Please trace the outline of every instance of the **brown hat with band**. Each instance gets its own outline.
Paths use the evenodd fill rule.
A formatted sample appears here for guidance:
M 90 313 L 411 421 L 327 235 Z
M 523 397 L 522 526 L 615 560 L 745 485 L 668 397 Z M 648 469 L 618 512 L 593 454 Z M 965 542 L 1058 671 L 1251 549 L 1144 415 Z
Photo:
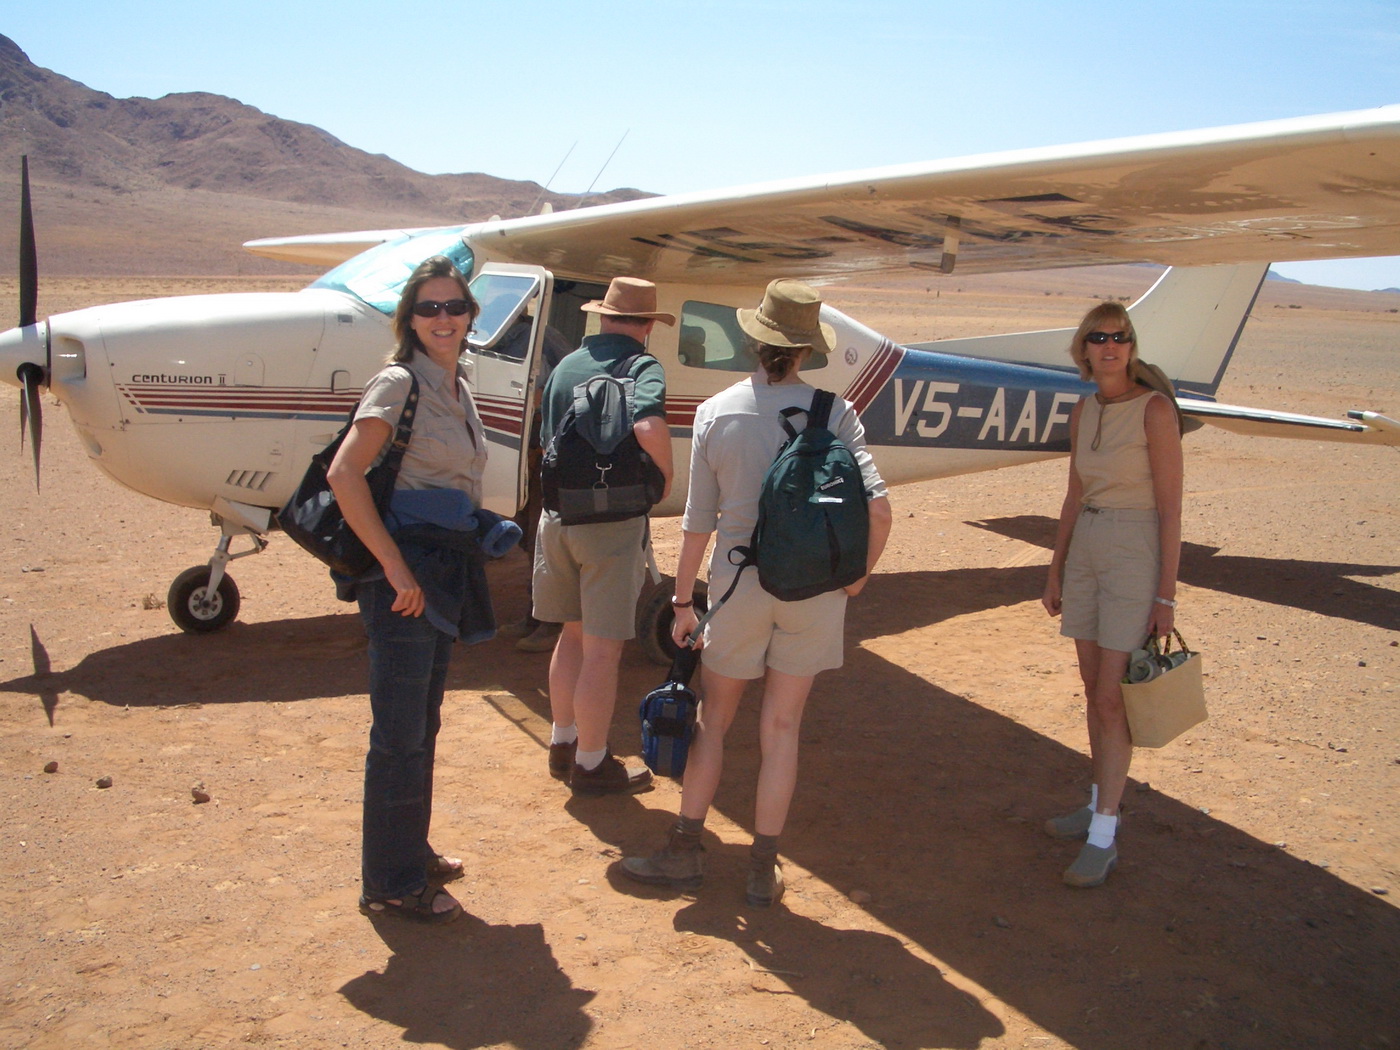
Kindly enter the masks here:
M 620 276 L 613 278 L 603 299 L 591 301 L 579 308 L 583 311 L 618 317 L 631 317 L 655 320 L 671 326 L 675 324 L 675 315 L 657 310 L 656 286 L 651 282 L 634 277 Z
M 816 291 L 804 283 L 793 279 L 775 279 L 767 286 L 762 303 L 757 310 L 737 310 L 738 323 L 743 331 L 763 344 L 798 348 L 807 347 L 818 353 L 829 354 L 835 347 L 835 331 L 832 326 L 820 321 L 821 298 Z

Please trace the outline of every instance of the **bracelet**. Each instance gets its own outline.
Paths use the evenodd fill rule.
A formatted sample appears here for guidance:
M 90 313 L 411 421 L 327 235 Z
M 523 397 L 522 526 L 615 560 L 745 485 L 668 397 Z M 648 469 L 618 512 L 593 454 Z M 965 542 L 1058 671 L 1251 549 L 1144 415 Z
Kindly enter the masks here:
M 690 608 L 695 604 L 693 599 L 683 602 L 673 595 L 671 599 L 671 604 L 674 609 L 683 609 Z
M 1176 600 L 1168 599 L 1158 596 L 1154 596 L 1154 602 L 1168 607 L 1173 609 L 1177 608 L 1178 604 Z

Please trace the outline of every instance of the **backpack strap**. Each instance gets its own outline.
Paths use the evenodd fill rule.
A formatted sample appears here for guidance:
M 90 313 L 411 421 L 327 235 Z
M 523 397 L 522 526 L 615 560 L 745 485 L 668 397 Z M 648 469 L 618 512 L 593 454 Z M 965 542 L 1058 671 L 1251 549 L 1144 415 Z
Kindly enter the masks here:
M 400 365 L 408 373 L 411 385 L 397 424 L 394 439 L 382 463 L 391 466 L 396 476 L 402 459 L 411 438 L 419 395 L 418 380 L 412 370 Z
M 808 426 L 829 429 L 830 417 L 835 399 L 834 392 L 822 389 L 816 389 L 814 394 L 808 418 Z

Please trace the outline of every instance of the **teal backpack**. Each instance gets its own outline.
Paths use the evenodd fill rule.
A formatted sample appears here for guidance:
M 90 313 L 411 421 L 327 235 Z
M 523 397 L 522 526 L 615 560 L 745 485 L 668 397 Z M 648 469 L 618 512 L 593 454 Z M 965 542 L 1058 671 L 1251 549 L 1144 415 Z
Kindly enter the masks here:
M 750 544 L 733 548 L 728 559 L 739 567 L 730 588 L 706 616 L 713 614 L 733 592 L 745 567 L 756 565 L 762 589 L 783 601 L 798 601 L 847 586 L 866 576 L 869 538 L 868 500 L 862 474 L 853 454 L 828 427 L 835 396 L 829 391 L 817 390 L 807 414 L 807 427 L 797 432 L 789 419 L 805 411 L 797 407 L 782 410 L 782 425 L 789 437 L 764 477 L 757 521 Z

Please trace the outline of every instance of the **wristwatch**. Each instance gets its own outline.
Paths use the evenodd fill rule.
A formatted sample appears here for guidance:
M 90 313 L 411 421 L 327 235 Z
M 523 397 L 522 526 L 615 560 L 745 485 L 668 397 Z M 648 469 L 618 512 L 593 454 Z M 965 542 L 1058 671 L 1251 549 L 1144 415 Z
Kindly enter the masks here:
M 691 608 L 694 604 L 693 598 L 690 600 L 682 602 L 677 596 L 673 595 L 670 600 L 673 608 L 680 609 Z

